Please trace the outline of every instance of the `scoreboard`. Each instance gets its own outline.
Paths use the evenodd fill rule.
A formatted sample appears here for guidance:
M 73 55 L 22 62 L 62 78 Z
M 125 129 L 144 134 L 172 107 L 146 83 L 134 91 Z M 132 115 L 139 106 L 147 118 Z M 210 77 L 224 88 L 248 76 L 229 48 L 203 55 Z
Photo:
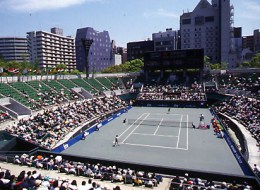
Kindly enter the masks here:
M 153 52 L 148 52 L 144 54 L 144 69 L 154 70 L 169 69 L 203 69 L 204 65 L 204 50 L 202 49 L 190 49 L 188 50 L 177 50 L 173 51 Z

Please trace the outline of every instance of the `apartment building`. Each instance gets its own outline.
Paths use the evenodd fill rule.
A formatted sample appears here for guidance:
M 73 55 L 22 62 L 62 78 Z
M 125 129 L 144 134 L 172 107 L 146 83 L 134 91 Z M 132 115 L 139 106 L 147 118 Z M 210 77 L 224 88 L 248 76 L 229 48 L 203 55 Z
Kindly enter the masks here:
M 30 61 L 34 63 L 38 62 L 39 66 L 42 68 L 53 68 L 57 65 L 61 64 L 65 64 L 66 65 L 68 70 L 72 70 L 76 68 L 75 46 L 75 42 L 74 38 L 70 37 L 63 36 L 63 30 L 59 28 L 53 28 L 52 27 L 51 32 L 40 31 L 36 31 L 28 32 L 27 35 L 28 44 Z
M 28 61 L 29 59 L 28 55 L 27 40 L 26 38 L 14 37 L 1 37 L 0 40 L 0 57 L 7 61 L 15 61 L 19 62 Z

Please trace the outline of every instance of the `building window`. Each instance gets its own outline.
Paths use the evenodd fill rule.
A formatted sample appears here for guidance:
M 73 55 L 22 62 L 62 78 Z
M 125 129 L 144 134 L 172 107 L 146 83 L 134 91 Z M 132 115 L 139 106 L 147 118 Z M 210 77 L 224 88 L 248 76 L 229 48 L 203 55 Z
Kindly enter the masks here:
M 214 22 L 214 16 L 208 16 L 206 17 L 205 18 L 205 22 Z
M 195 17 L 195 25 L 203 25 L 204 23 L 204 17 L 202 16 L 198 16 L 200 17 Z
M 191 24 L 191 19 L 183 19 L 182 22 L 183 25 L 190 24 Z

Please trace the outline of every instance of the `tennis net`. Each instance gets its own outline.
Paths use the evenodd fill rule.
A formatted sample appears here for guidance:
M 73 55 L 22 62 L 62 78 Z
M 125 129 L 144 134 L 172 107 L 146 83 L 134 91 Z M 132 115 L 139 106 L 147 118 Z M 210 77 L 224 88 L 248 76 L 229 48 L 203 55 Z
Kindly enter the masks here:
M 127 119 L 127 124 L 132 125 L 141 125 L 156 126 L 173 127 L 185 127 L 192 128 L 192 122 L 183 121 L 169 120 L 157 119 L 159 120 L 154 119 L 150 120 L 152 119 L 139 120 L 135 119 Z

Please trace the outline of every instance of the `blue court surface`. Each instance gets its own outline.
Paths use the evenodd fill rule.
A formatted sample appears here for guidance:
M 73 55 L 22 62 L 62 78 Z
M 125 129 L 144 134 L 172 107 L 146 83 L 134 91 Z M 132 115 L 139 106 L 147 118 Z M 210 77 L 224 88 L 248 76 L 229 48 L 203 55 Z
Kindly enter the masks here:
M 117 118 L 90 135 L 86 139 L 79 142 L 63 151 L 63 153 L 76 155 L 86 157 L 114 160 L 144 164 L 158 165 L 168 167 L 183 168 L 189 170 L 198 170 L 210 172 L 215 172 L 239 175 L 244 175 L 240 167 L 224 139 L 220 139 L 215 136 L 212 127 L 209 129 L 193 129 L 191 124 L 194 123 L 197 127 L 200 122 L 199 118 L 202 113 L 205 118 L 205 124 L 210 124 L 212 116 L 208 109 L 196 108 L 171 108 L 169 111 L 168 108 L 142 107 L 134 107 L 126 113 Z M 114 146 L 115 135 L 119 135 L 119 145 Z M 124 124 L 123 122 L 125 118 L 127 122 Z

